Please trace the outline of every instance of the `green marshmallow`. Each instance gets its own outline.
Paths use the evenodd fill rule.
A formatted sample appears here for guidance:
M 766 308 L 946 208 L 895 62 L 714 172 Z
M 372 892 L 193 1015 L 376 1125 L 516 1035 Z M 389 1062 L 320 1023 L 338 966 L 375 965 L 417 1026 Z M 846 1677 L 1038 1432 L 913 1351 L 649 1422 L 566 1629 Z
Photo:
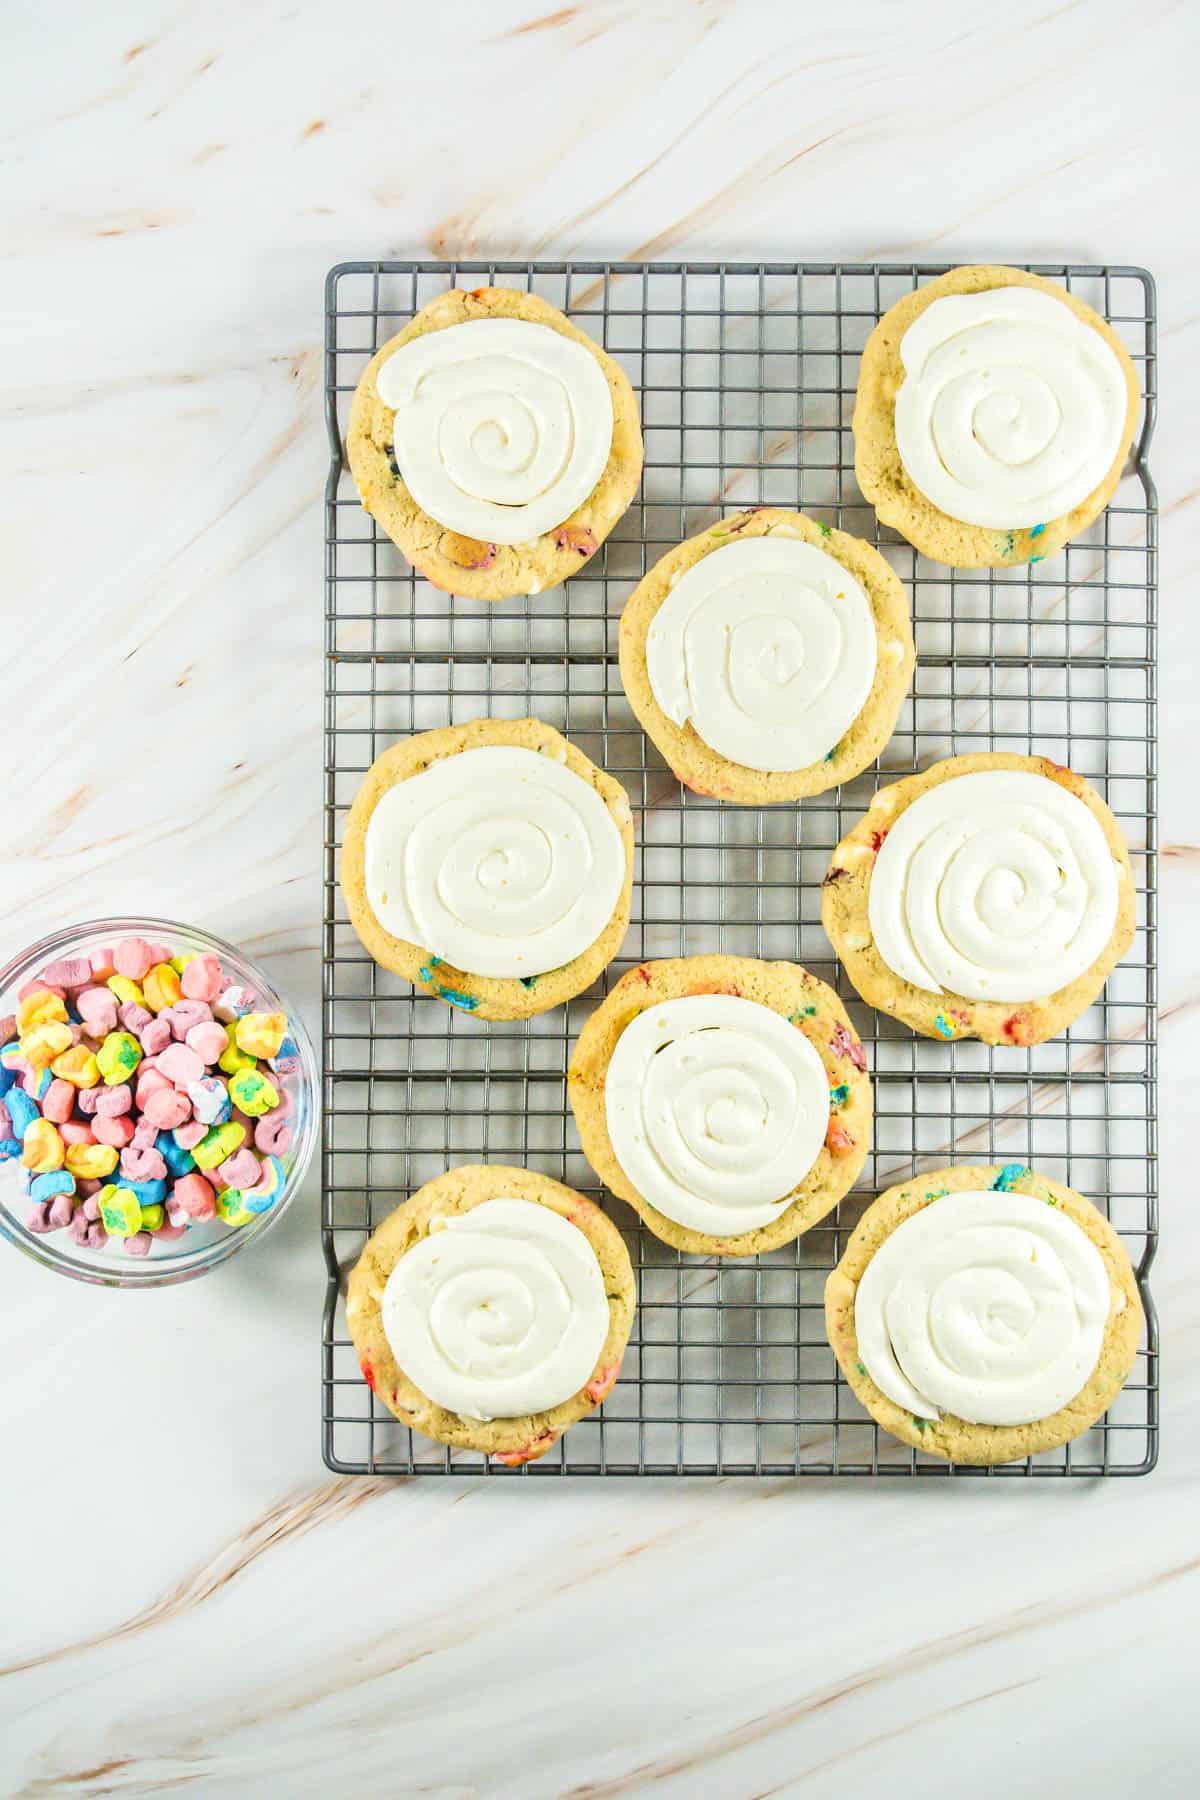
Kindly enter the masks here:
M 209 1171 L 230 1156 L 239 1148 L 245 1137 L 245 1127 L 232 1120 L 221 1125 L 212 1127 L 198 1145 L 193 1147 L 191 1153 L 198 1168 Z
M 128 1032 L 114 1031 L 106 1036 L 97 1054 L 97 1062 L 105 1085 L 115 1086 L 125 1082 L 136 1070 L 141 1060 L 142 1050 L 136 1038 Z
M 135 1194 L 127 1188 L 108 1183 L 97 1196 L 102 1224 L 107 1235 L 125 1238 L 133 1236 L 142 1228 L 143 1218 L 142 1209 Z
M 230 1099 L 239 1110 L 252 1117 L 262 1116 L 279 1105 L 279 1094 L 270 1081 L 255 1069 L 240 1070 L 231 1077 L 228 1084 Z
M 243 1226 L 253 1221 L 257 1215 L 245 1206 L 242 1191 L 232 1187 L 227 1187 L 218 1193 L 216 1202 L 218 1214 L 226 1225 L 235 1228 Z

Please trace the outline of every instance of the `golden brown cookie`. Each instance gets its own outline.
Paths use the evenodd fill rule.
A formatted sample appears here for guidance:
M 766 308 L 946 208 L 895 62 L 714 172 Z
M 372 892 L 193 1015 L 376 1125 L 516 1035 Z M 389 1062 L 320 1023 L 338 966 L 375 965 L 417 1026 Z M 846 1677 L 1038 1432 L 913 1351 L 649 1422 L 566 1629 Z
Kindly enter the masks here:
M 362 375 L 352 405 L 346 441 L 348 461 L 364 507 L 427 580 L 452 594 L 489 601 L 542 592 L 576 573 L 604 541 L 630 504 L 641 477 L 643 449 L 635 395 L 623 370 L 600 346 L 549 303 L 533 294 L 505 288 L 482 288 L 471 291 L 451 289 L 420 310 L 404 329 L 379 349 Z M 570 515 L 530 542 L 514 545 L 488 544 L 449 529 L 419 506 L 400 475 L 393 454 L 395 412 L 380 398 L 376 382 L 383 364 L 401 346 L 421 335 L 481 319 L 522 319 L 550 329 L 585 347 L 595 358 L 607 382 L 613 410 L 612 440 L 607 463 L 591 493 Z
M 636 717 L 679 779 L 698 793 L 753 805 L 792 801 L 847 782 L 876 758 L 890 737 L 912 680 L 915 656 L 908 603 L 902 583 L 873 545 L 797 513 L 775 508 L 757 508 L 730 516 L 667 552 L 643 578 L 625 606 L 620 625 L 619 648 L 622 681 Z M 662 710 L 652 688 L 647 663 L 647 640 L 657 614 L 683 574 L 703 559 L 755 538 L 801 540 L 839 563 L 858 582 L 871 608 L 877 639 L 877 661 L 873 684 L 857 716 L 821 761 L 790 771 L 761 771 L 729 760 L 699 736 L 690 718 L 681 727 Z
M 438 1442 L 481 1451 L 510 1466 L 543 1456 L 570 1425 L 592 1413 L 614 1385 L 631 1328 L 636 1298 L 633 1270 L 621 1233 L 593 1202 L 551 1178 L 526 1169 L 494 1165 L 468 1165 L 450 1170 L 424 1185 L 373 1232 L 348 1280 L 347 1322 L 364 1377 L 374 1394 L 403 1423 Z M 544 1411 L 486 1421 L 465 1416 L 432 1402 L 398 1365 L 385 1331 L 381 1309 L 386 1282 L 403 1256 L 451 1218 L 463 1216 L 482 1203 L 502 1197 L 549 1209 L 581 1231 L 595 1253 L 609 1306 L 609 1330 L 591 1376 L 571 1398 Z
M 853 421 L 856 478 L 883 523 L 895 528 L 925 556 L 952 567 L 990 567 L 1037 561 L 1053 555 L 1101 514 L 1119 483 L 1135 432 L 1139 408 L 1139 383 L 1131 358 L 1116 332 L 1091 308 L 1054 283 L 1021 270 L 993 265 L 960 266 L 905 296 L 888 310 L 868 339 L 862 357 Z M 1127 409 L 1119 448 L 1105 477 L 1080 503 L 1061 516 L 1011 530 L 974 525 L 949 516 L 918 488 L 901 461 L 895 434 L 895 398 L 906 376 L 899 349 L 905 332 L 934 301 L 950 294 L 974 294 L 1006 286 L 1031 288 L 1053 297 L 1104 339 L 1117 358 L 1127 384 Z
M 535 718 L 521 720 L 479 719 L 464 725 L 439 728 L 401 741 L 382 753 L 371 766 L 349 812 L 340 868 L 340 881 L 352 926 L 374 960 L 445 1003 L 489 1021 L 519 1019 L 546 1012 L 588 987 L 619 951 L 629 924 L 634 850 L 632 814 L 625 790 L 550 726 Z M 483 745 L 513 746 L 540 753 L 575 774 L 599 796 L 618 829 L 624 850 L 625 870 L 619 897 L 606 925 L 588 948 L 560 967 L 522 978 L 482 976 L 460 968 L 439 956 L 436 946 L 421 946 L 392 935 L 377 918 L 368 898 L 366 864 L 367 830 L 376 807 L 388 790 L 447 758 Z
M 1136 1278 L 1119 1235 L 1095 1206 L 1069 1188 L 1016 1164 L 1003 1167 L 958 1166 L 927 1173 L 888 1189 L 867 1209 L 825 1287 L 826 1331 L 842 1372 L 858 1399 L 889 1433 L 912 1447 L 957 1463 L 984 1465 L 1003 1463 L 1061 1446 L 1093 1426 L 1115 1399 L 1133 1366 L 1143 1320 Z M 1056 1209 L 1077 1224 L 1100 1253 L 1110 1285 L 1110 1303 L 1099 1356 L 1074 1398 L 1048 1416 L 1020 1424 L 995 1425 L 972 1422 L 945 1411 L 937 1419 L 918 1417 L 881 1390 L 867 1372 L 860 1350 L 855 1311 L 858 1289 L 874 1256 L 897 1228 L 946 1194 L 985 1189 L 1027 1196 Z M 1006 1283 L 1006 1295 L 997 1299 L 1001 1315 L 1010 1308 L 1011 1285 Z
M 990 1044 L 1031 1046 L 1059 1034 L 1094 1002 L 1112 970 L 1128 950 L 1136 928 L 1136 897 L 1128 850 L 1118 824 L 1106 804 L 1084 778 L 1048 759 L 1005 753 L 980 753 L 950 758 L 878 791 L 866 815 L 836 847 L 823 884 L 822 919 L 826 932 L 857 991 L 868 1004 L 899 1019 L 919 1033 L 946 1040 L 972 1036 Z M 905 978 L 886 963 L 872 935 L 869 907 L 872 873 L 889 832 L 917 798 L 960 776 L 990 770 L 1024 771 L 1047 778 L 1078 798 L 1098 822 L 1116 866 L 1116 919 L 1107 943 L 1084 973 L 1043 997 L 1016 1002 L 973 998 L 951 991 L 936 992 Z
M 583 1027 L 568 1070 L 568 1089 L 586 1158 L 608 1188 L 635 1208 L 655 1235 L 676 1248 L 694 1253 L 736 1257 L 767 1251 L 791 1241 L 827 1214 L 853 1186 L 869 1151 L 873 1101 L 864 1050 L 838 997 L 827 985 L 798 965 L 721 955 L 647 962 L 626 973 Z M 802 1034 L 818 1057 L 828 1089 L 828 1112 L 817 1132 L 819 1150 L 788 1193 L 786 1209 L 769 1223 L 733 1234 L 715 1235 L 670 1218 L 640 1191 L 618 1160 L 609 1131 L 606 1088 L 613 1058 L 623 1034 L 641 1015 L 688 996 L 728 996 L 754 1002 Z M 764 1173 L 755 1161 L 764 1127 L 754 1121 L 744 1149 L 732 1152 L 752 1182 Z M 712 1107 L 730 1106 L 726 1092 L 712 1095 L 705 1126 L 730 1136 Z M 701 1040 L 710 1032 L 707 1024 L 695 1034 Z

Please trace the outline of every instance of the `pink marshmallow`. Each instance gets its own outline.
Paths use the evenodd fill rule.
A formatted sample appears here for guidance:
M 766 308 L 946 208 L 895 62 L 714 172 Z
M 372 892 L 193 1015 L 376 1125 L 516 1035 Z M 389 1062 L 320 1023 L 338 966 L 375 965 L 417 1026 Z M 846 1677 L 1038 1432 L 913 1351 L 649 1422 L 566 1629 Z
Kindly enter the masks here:
M 143 1108 L 144 1117 L 163 1130 L 173 1129 L 185 1123 L 191 1116 L 191 1104 L 186 1095 L 168 1089 L 151 1091 Z
M 217 1172 L 223 1184 L 243 1190 L 253 1187 L 262 1174 L 262 1165 L 259 1158 L 243 1145 L 219 1165 Z
M 82 1208 L 75 1212 L 68 1226 L 68 1233 L 73 1243 L 80 1247 L 86 1246 L 89 1225 L 89 1221 Z
M 184 1234 L 188 1228 L 186 1221 L 177 1224 L 166 1222 L 160 1226 L 154 1234 L 156 1239 L 164 1239 L 170 1241 L 176 1240 Z
M 103 1180 L 95 1178 L 76 1178 L 76 1195 L 85 1200 L 98 1194 L 105 1184 Z
M 98 1114 L 112 1118 L 127 1115 L 131 1110 L 133 1102 L 131 1089 L 128 1083 L 121 1083 L 116 1085 L 99 1089 L 93 1110 Z
M 170 962 L 175 953 L 171 947 L 160 942 L 152 940 L 148 942 L 147 947 L 150 953 L 151 961 L 151 966 Z
M 290 1149 L 293 1137 L 293 1125 L 280 1109 L 276 1109 L 271 1113 L 261 1118 L 255 1123 L 254 1140 L 256 1149 L 265 1155 L 283 1156 Z
M 131 1180 L 140 1181 L 162 1179 L 167 1176 L 167 1165 L 160 1151 L 151 1147 L 131 1145 L 122 1150 L 120 1160 L 120 1173 Z
M 156 1068 L 177 1087 L 186 1089 L 191 1082 L 197 1081 L 204 1075 L 204 1063 L 198 1055 L 184 1043 L 172 1043 L 156 1057 Z
M 119 1016 L 122 1027 L 140 1037 L 144 1029 L 153 1022 L 155 1015 L 138 1002 L 130 1001 L 122 1004 L 119 1008 Z
M 208 1127 L 203 1121 L 194 1119 L 178 1127 L 174 1133 L 175 1139 L 180 1148 L 191 1151 L 207 1135 Z
M 182 993 L 189 999 L 211 1003 L 222 991 L 224 978 L 219 962 L 212 955 L 204 955 L 196 958 L 186 965 L 181 976 Z
M 14 1015 L 4 1015 L 0 1020 L 0 1044 L 7 1044 L 17 1037 L 16 1021 Z
M 129 937 L 118 942 L 113 955 L 114 965 L 117 973 L 139 984 L 155 963 L 151 945 L 140 937 Z
M 110 1116 L 98 1113 L 93 1117 L 92 1130 L 96 1142 L 122 1149 L 131 1142 L 134 1131 L 133 1121 L 127 1116 Z
M 216 1214 L 215 1192 L 209 1182 L 197 1171 L 182 1177 L 175 1182 L 172 1195 L 176 1210 L 185 1213 L 189 1218 L 197 1220 L 211 1220 Z
M 124 1250 L 127 1255 L 142 1257 L 149 1253 L 153 1240 L 150 1232 L 142 1230 L 124 1239 Z
M 58 1127 L 59 1133 L 66 1145 L 79 1144 L 94 1144 L 97 1140 L 91 1126 L 84 1122 L 71 1120 L 64 1123 Z
M 179 1040 L 186 1040 L 186 1033 L 196 1025 L 212 1019 L 211 1009 L 204 1001 L 184 999 L 167 1009 L 159 1016 L 168 1020 L 172 1034 Z
M 49 964 L 42 974 L 42 981 L 55 984 L 67 989 L 83 987 L 91 982 L 92 973 L 90 960 L 86 957 L 75 957 L 59 959 Z
M 89 959 L 93 976 L 103 982 L 115 973 L 114 954 L 112 947 L 103 947 L 90 952 Z
M 99 1250 L 107 1248 L 109 1239 L 102 1223 L 97 1220 L 89 1223 L 86 1242 L 88 1248 Z
M 27 1212 L 25 1223 L 28 1230 L 35 1233 L 43 1233 L 52 1229 L 48 1216 L 48 1205 L 44 1201 L 32 1205 Z
M 135 1097 L 135 1103 L 142 1112 L 146 1112 L 146 1104 L 150 1097 L 158 1092 L 171 1092 L 172 1085 L 168 1077 L 164 1075 L 156 1068 L 143 1063 L 139 1069 Z
M 90 1222 L 100 1220 L 100 1204 L 97 1193 L 89 1195 L 83 1200 L 81 1210 L 83 1216 Z
M 144 1051 L 149 1056 L 158 1057 L 172 1043 L 172 1032 L 170 1023 L 164 1016 L 155 1017 L 151 1016 L 138 1028 L 138 1035 Z
M 80 1113 L 85 1117 L 92 1117 L 98 1110 L 100 1097 L 109 1090 L 99 1087 L 79 1090 L 76 1097 L 76 1105 Z
M 136 1121 L 132 1143 L 137 1148 L 151 1148 L 155 1145 L 158 1134 L 158 1128 L 151 1121 L 144 1118 L 140 1118 Z
M 102 1038 L 116 1027 L 118 1016 L 116 996 L 105 987 L 89 987 L 80 991 L 75 998 L 75 1005 L 90 1035 L 96 1038 Z
M 51 1226 L 56 1229 L 66 1228 L 71 1222 L 76 1209 L 76 1202 L 74 1196 L 69 1194 L 60 1194 L 55 1197 L 49 1206 L 48 1219 Z
M 227 1047 L 228 1039 L 225 1027 L 214 1021 L 206 1021 L 193 1026 L 187 1031 L 185 1039 L 187 1047 L 195 1052 L 206 1066 L 216 1063 Z
M 52 1081 L 41 1102 L 42 1116 L 56 1124 L 61 1125 L 70 1119 L 74 1111 L 75 1101 L 75 1090 L 72 1084 L 64 1080 L 56 1078 Z

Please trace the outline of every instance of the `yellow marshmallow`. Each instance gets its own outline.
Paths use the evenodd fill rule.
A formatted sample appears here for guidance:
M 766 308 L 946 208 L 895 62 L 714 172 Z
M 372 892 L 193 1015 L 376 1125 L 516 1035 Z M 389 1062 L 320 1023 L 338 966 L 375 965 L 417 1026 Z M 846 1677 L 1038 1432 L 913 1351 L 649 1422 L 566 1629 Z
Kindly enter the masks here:
M 269 1058 L 277 1055 L 287 1031 L 287 1016 L 282 1013 L 250 1013 L 236 1021 L 235 1028 L 236 1041 L 239 1049 L 257 1058 Z
M 145 1007 L 146 1003 L 142 988 L 135 981 L 120 975 L 114 975 L 107 979 L 106 985 L 121 1004 L 135 1004 Z
M 19 1039 L 21 1053 L 34 1069 L 41 1069 L 49 1066 L 56 1057 L 72 1046 L 72 1035 L 69 1025 L 51 1021 L 33 1027 Z
M 90 1088 L 96 1085 L 100 1078 L 97 1057 L 83 1043 L 63 1051 L 51 1064 L 53 1074 L 79 1088 Z
M 26 996 L 18 1003 L 15 1014 L 18 1036 L 23 1036 L 37 1026 L 52 1022 L 66 1022 L 68 1015 L 64 1001 L 59 995 L 43 990 L 38 990 Z
M 105 1179 L 116 1168 L 119 1158 L 118 1151 L 114 1146 L 98 1143 L 88 1144 L 71 1144 L 66 1147 L 65 1164 L 69 1172 L 80 1179 Z
M 32 1120 L 26 1129 L 23 1137 L 22 1162 L 33 1174 L 52 1173 L 63 1166 L 66 1146 L 53 1123 L 43 1118 Z
M 177 1003 L 182 997 L 182 988 L 179 976 L 169 963 L 160 963 L 152 968 L 144 979 L 143 988 L 146 1005 L 156 1014 Z

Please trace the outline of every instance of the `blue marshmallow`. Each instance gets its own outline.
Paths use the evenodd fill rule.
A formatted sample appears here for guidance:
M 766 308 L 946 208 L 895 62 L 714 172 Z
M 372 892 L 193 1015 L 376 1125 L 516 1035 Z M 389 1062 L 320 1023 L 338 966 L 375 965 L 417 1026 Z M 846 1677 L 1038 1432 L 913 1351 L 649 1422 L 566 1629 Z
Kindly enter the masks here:
M 75 1177 L 68 1171 L 63 1169 L 38 1175 L 30 1181 L 29 1192 L 30 1198 L 35 1202 L 48 1202 L 60 1195 L 73 1195 L 76 1190 Z
M 195 1163 L 191 1152 L 178 1144 L 172 1132 L 164 1131 L 159 1133 L 156 1139 L 156 1147 L 165 1160 L 172 1175 L 176 1177 L 182 1176 L 195 1168 Z
M 25 1132 L 33 1121 L 41 1117 L 40 1111 L 33 1099 L 20 1086 L 14 1086 L 5 1097 L 12 1124 L 13 1136 L 22 1140 Z
M 290 1036 L 285 1035 L 275 1056 L 268 1059 L 268 1066 L 274 1074 L 285 1075 L 294 1073 L 299 1069 L 300 1063 L 298 1048 L 294 1039 Z
M 135 1195 L 140 1205 L 144 1208 L 154 1204 L 165 1204 L 167 1185 L 166 1178 L 154 1178 L 142 1180 L 133 1180 L 121 1174 L 119 1185 L 127 1189 Z

